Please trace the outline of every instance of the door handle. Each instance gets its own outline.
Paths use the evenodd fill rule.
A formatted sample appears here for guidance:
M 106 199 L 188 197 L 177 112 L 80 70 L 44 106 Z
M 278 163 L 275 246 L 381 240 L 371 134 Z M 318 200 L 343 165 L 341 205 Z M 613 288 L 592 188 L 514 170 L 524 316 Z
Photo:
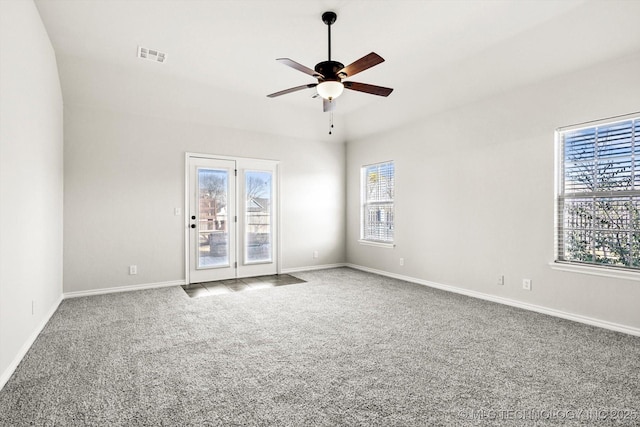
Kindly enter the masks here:
M 191 228 L 195 229 L 196 227 L 196 225 L 195 224 L 191 224 Z

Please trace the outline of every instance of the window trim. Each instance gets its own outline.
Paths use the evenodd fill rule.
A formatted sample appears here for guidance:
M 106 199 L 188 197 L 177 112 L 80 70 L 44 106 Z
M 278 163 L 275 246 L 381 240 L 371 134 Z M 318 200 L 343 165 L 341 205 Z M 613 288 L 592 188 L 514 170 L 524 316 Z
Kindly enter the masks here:
M 627 267 L 567 260 L 561 260 L 559 251 L 560 235 L 560 222 L 565 216 L 559 212 L 561 198 L 563 194 L 564 176 L 564 154 L 560 152 L 563 146 L 562 135 L 567 132 L 599 127 L 605 125 L 613 124 L 630 120 L 640 120 L 640 111 L 622 115 L 555 128 L 554 137 L 554 244 L 554 261 L 549 263 L 550 267 L 555 270 L 572 272 L 606 277 L 640 281 L 640 269 Z M 617 192 L 609 192 L 612 197 Z
M 395 248 L 396 244 L 394 243 L 383 242 L 371 240 L 358 239 L 358 243 L 364 245 L 387 248 Z
M 549 263 L 550 268 L 554 270 L 604 277 L 618 279 L 640 281 L 640 272 L 622 267 L 611 267 L 603 265 L 602 266 L 595 264 L 585 264 L 567 261 L 554 261 Z
M 360 169 L 360 205 L 359 236 L 358 243 L 365 245 L 388 248 L 395 248 L 395 164 L 394 160 L 387 160 L 378 162 L 362 165 Z M 393 169 L 394 197 L 390 200 L 373 202 L 387 205 L 390 204 L 393 210 L 393 219 L 394 233 L 393 240 L 387 241 L 368 239 L 365 238 L 365 209 L 367 205 L 366 190 L 366 169 L 372 166 L 377 166 L 384 165 L 389 164 L 393 165 Z

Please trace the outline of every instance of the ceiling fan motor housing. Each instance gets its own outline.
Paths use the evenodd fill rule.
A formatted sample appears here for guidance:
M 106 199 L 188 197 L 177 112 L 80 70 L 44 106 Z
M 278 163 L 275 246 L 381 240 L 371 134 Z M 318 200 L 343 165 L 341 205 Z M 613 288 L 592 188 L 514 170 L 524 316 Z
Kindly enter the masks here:
M 335 61 L 324 61 L 319 63 L 315 67 L 315 71 L 325 78 L 318 78 L 319 82 L 326 81 L 341 81 L 341 79 L 347 76 L 343 73 L 338 74 L 339 71 L 345 67 L 342 63 Z

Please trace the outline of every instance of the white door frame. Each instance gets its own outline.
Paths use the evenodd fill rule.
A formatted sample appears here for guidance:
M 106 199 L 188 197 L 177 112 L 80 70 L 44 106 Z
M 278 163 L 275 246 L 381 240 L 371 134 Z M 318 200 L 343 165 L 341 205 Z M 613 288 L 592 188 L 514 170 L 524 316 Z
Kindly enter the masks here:
M 185 152 L 184 185 L 184 234 L 183 247 L 184 251 L 185 283 L 190 284 L 190 259 L 191 255 L 190 246 L 190 200 L 189 189 L 190 171 L 189 162 L 191 158 L 213 159 L 226 160 L 240 162 L 244 161 L 253 162 L 262 162 L 267 161 L 275 163 L 276 169 L 274 184 L 274 191 L 276 199 L 276 232 L 274 236 L 276 246 L 274 255 L 277 274 L 281 274 L 282 265 L 281 260 L 281 244 L 280 185 L 279 160 L 226 156 L 201 153 Z M 241 186 L 236 185 L 236 194 Z M 236 235 L 238 231 L 236 226 Z M 238 238 L 237 234 L 234 238 Z

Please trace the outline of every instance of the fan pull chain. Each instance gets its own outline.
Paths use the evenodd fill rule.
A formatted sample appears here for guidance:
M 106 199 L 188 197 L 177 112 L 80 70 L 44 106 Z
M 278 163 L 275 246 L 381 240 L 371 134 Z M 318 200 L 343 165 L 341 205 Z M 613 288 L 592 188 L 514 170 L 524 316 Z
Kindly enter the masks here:
M 332 135 L 332 131 L 334 127 L 333 120 L 333 113 L 331 110 L 330 115 L 330 126 L 329 135 Z

